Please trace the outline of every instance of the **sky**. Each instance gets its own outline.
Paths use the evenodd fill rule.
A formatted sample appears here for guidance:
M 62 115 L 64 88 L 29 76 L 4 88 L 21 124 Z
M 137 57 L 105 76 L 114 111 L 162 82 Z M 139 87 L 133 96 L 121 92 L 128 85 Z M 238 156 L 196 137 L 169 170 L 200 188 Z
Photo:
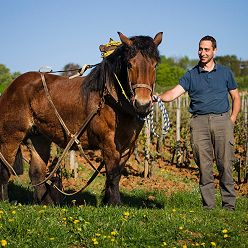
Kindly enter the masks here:
M 220 56 L 229 55 L 236 55 L 239 59 L 248 60 L 248 0 L 210 0 L 206 1 L 192 0 L 102 0 L 39 0 L 0 0 L 0 64 L 4 64 L 12 72 L 38 71 L 42 66 L 48 66 L 55 70 L 61 70 L 67 63 L 73 63 L 81 65 L 88 64 L 95 64 L 101 62 L 101 55 L 99 49 L 99 45 L 107 43 L 110 38 L 119 41 L 118 31 L 129 37 L 137 35 L 147 35 L 153 37 L 159 32 L 163 32 L 163 40 L 159 47 L 160 54 L 169 57 L 178 57 L 187 56 L 191 59 L 197 59 L 198 42 L 204 35 L 211 35 L 216 38 L 218 50 L 216 54 Z

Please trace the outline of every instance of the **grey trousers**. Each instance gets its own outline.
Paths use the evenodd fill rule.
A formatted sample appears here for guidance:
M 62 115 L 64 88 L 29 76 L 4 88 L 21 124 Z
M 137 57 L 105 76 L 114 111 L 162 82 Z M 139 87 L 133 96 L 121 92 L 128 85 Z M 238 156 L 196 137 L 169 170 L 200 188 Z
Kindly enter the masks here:
M 219 182 L 222 201 L 222 207 L 231 210 L 235 210 L 236 193 L 235 195 L 234 183 L 232 173 L 232 168 L 234 156 L 234 144 L 233 125 L 227 112 L 222 114 L 217 114 L 195 115 L 192 116 L 190 124 L 191 134 L 191 143 L 195 161 L 199 168 L 200 172 L 200 181 L 199 183 L 203 206 L 210 209 L 215 208 L 215 190 L 213 170 L 213 163 L 215 159 L 219 175 Z

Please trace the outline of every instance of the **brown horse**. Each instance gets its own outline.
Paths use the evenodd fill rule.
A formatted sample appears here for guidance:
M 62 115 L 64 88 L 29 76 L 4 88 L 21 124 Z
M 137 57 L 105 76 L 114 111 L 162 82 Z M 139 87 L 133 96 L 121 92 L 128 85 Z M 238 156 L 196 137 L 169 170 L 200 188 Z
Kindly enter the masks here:
M 103 201 L 108 204 L 117 204 L 121 202 L 119 190 L 119 183 L 123 167 L 133 151 L 135 142 L 144 124 L 144 117 L 150 112 L 152 105 L 152 97 L 156 75 L 156 66 L 159 61 L 159 53 L 157 48 L 162 40 L 162 31 L 156 35 L 154 39 L 148 36 L 135 36 L 128 39 L 123 33 L 118 33 L 122 43 L 112 54 L 105 58 L 86 77 L 77 77 L 72 79 L 48 73 L 30 72 L 23 74 L 13 81 L 0 98 L 0 150 L 2 157 L 0 161 L 0 200 L 8 199 L 7 186 L 11 171 L 4 162 L 4 158 L 12 167 L 20 154 L 20 143 L 29 144 L 31 155 L 29 174 L 32 184 L 37 184 L 46 178 L 47 164 L 49 159 L 51 141 L 64 148 L 71 139 L 70 134 L 75 134 L 91 113 L 96 113 L 91 119 L 83 132 L 79 135 L 78 140 L 84 149 L 92 149 L 97 148 L 101 149 L 106 171 L 105 195 Z M 58 202 L 54 188 L 44 183 L 34 188 L 38 201 L 45 204 Z M 61 123 L 55 114 L 57 110 L 65 125 Z M 44 81 L 49 93 L 49 97 L 45 90 Z M 52 108 L 53 103 L 56 109 Z

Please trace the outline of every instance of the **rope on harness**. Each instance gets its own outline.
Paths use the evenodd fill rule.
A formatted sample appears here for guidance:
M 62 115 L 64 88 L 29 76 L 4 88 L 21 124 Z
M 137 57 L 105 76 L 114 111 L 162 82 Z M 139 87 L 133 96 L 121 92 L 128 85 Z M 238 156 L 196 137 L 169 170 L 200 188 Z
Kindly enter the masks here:
M 114 75 L 121 89 L 122 93 L 127 100 L 129 101 L 129 100 L 125 92 L 125 91 L 122 86 L 121 83 L 118 78 L 116 74 L 114 72 Z
M 97 64 L 90 65 L 88 64 L 84 64 L 83 67 L 75 69 L 63 70 L 61 70 L 53 71 L 51 67 L 47 66 L 42 66 L 39 70 L 40 73 L 55 73 L 68 72 L 77 71 L 77 73 L 76 74 L 69 77 L 69 79 L 72 79 L 79 76 L 82 76 L 87 69 L 90 69 L 100 64 L 101 63 L 97 63 Z
M 111 37 L 109 41 L 107 44 L 106 44 L 99 46 L 103 48 L 100 48 L 101 53 L 101 57 L 104 58 L 108 57 L 108 56 L 114 52 L 116 48 L 122 44 L 122 42 L 118 41 L 114 41 Z
M 156 100 L 158 104 L 159 108 L 162 113 L 163 123 L 163 129 L 162 135 L 165 136 L 169 130 L 170 126 L 170 122 L 167 110 L 166 109 L 163 102 L 158 96 L 154 95 L 153 96 L 153 100 Z M 159 137 L 155 130 L 153 118 L 154 114 L 154 107 L 152 107 L 152 111 L 150 113 L 146 118 L 146 120 L 149 125 L 150 122 L 151 132 L 151 133 L 155 135 L 157 137 Z

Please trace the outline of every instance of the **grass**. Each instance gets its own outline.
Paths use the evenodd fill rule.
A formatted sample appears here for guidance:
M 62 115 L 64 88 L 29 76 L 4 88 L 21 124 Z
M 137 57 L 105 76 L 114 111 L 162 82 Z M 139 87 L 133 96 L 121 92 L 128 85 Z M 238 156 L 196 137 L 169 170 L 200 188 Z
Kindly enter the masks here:
M 237 210 L 233 212 L 226 211 L 218 207 L 214 210 L 208 211 L 202 209 L 198 189 L 194 188 L 191 192 L 177 192 L 168 197 L 160 191 L 149 192 L 141 190 L 135 190 L 127 192 L 122 192 L 123 206 L 113 207 L 99 205 L 100 194 L 93 191 L 87 191 L 81 194 L 80 198 L 85 200 L 81 206 L 80 201 L 69 199 L 62 206 L 41 206 L 30 204 L 32 202 L 12 204 L 5 202 L 0 203 L 0 240 L 4 246 L 7 241 L 6 247 L 45 247 L 68 247 L 72 248 L 87 247 L 176 247 L 248 247 L 248 199 L 240 196 L 237 201 Z M 217 202 L 220 207 L 220 200 L 218 195 Z

